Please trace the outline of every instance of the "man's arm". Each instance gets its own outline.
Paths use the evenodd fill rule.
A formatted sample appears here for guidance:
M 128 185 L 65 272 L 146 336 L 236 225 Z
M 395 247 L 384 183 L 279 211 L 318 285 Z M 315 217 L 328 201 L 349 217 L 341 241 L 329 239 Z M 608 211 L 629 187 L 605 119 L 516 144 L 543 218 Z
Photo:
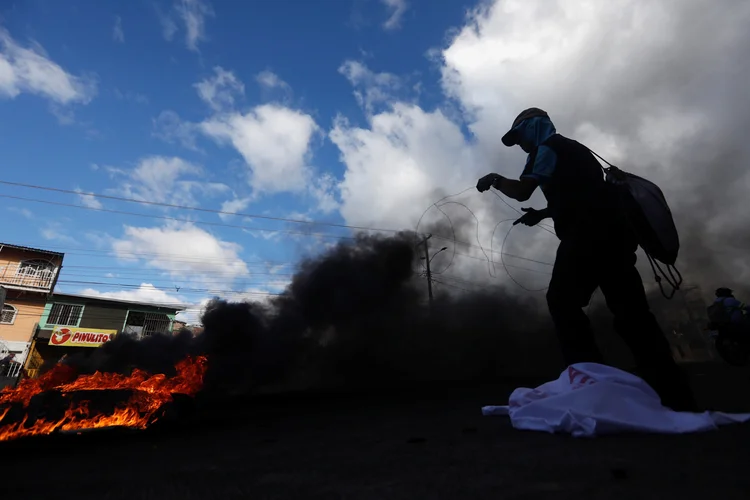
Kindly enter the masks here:
M 543 220 L 547 218 L 551 217 L 548 207 L 544 207 L 546 208 L 537 211 L 538 215 L 540 218 L 540 220 Z
M 508 179 L 499 175 L 493 184 L 493 186 L 507 196 L 520 202 L 527 201 L 531 196 L 539 184 L 536 179 L 529 177 L 523 177 L 519 180 Z
M 534 226 L 538 224 L 543 220 L 550 217 L 549 209 L 545 208 L 541 210 L 536 210 L 532 208 L 522 208 L 521 211 L 525 213 L 518 219 L 513 223 L 514 226 L 519 224 L 523 224 L 529 226 Z
M 523 173 L 519 180 L 512 180 L 498 176 L 493 186 L 507 196 L 521 202 L 526 201 L 531 197 L 536 188 L 548 181 L 551 177 L 556 167 L 557 159 L 556 155 L 552 149 L 542 144 L 534 155 L 530 155 Z

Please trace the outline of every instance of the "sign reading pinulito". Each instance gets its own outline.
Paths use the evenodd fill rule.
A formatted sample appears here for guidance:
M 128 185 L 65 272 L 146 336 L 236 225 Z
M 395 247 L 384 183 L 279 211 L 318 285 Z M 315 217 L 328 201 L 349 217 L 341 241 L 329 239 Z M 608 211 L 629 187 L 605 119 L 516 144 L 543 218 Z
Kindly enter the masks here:
M 117 333 L 117 330 L 88 329 L 72 327 L 59 326 L 55 326 L 49 341 L 49 345 L 54 346 L 79 347 L 99 347 L 105 343 L 111 341 Z

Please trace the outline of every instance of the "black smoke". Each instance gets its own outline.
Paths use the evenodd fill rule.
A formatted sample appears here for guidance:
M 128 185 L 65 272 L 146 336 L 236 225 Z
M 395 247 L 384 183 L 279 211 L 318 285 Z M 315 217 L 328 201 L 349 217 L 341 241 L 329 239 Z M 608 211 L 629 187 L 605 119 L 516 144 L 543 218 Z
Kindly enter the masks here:
M 136 367 L 156 373 L 173 373 L 175 363 L 187 355 L 205 354 L 209 361 L 205 390 L 228 392 L 255 390 L 268 387 L 297 389 L 334 386 L 372 387 L 415 382 L 490 379 L 513 376 L 554 375 L 562 366 L 551 323 L 540 301 L 511 294 L 496 286 L 457 293 L 436 290 L 434 302 L 428 301 L 425 278 L 420 272 L 422 250 L 414 233 L 405 232 L 392 236 L 359 235 L 352 241 L 343 241 L 321 255 L 304 260 L 284 293 L 265 303 L 211 300 L 202 316 L 203 332 L 195 337 L 186 330 L 175 336 L 153 336 L 140 341 L 123 334 L 85 357 L 70 357 L 64 361 L 82 373 L 98 371 L 126 373 Z
M 352 241 L 343 241 L 318 256 L 303 260 L 284 293 L 266 302 L 229 302 L 215 298 L 207 306 L 201 319 L 205 330 L 196 336 L 185 330 L 174 336 L 153 336 L 140 341 L 123 334 L 85 357 L 69 357 L 65 362 L 84 374 L 96 371 L 127 373 L 136 367 L 155 373 L 172 374 L 176 363 L 187 355 L 207 355 L 209 365 L 204 388 L 209 392 L 232 393 L 261 390 L 305 389 L 319 387 L 379 387 L 425 382 L 487 380 L 511 377 L 554 377 L 563 366 L 553 328 L 542 295 L 520 294 L 514 289 L 497 286 L 436 287 L 434 300 L 429 302 L 423 267 L 423 249 L 415 233 L 404 232 L 391 236 L 358 234 Z M 623 342 L 613 334 L 609 312 L 600 297 L 588 310 L 608 363 L 628 368 L 633 362 Z M 452 237 L 451 222 L 458 238 L 469 236 L 471 220 L 458 218 L 450 222 L 442 221 L 424 228 L 437 240 L 441 236 Z M 667 307 L 684 314 L 681 304 L 658 300 L 651 294 L 660 320 L 669 320 Z M 442 267 L 451 262 L 451 247 L 443 255 Z M 433 244 L 431 253 L 440 248 Z

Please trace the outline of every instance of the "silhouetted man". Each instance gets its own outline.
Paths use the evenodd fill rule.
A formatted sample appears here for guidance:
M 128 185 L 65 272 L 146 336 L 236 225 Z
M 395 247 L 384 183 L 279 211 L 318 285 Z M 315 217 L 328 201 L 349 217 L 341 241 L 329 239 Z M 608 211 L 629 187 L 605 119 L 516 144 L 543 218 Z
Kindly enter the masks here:
M 600 286 L 614 318 L 614 328 L 630 347 L 637 364 L 639 375 L 661 395 L 663 404 L 677 410 L 694 410 L 695 406 L 689 386 L 672 356 L 670 346 L 649 308 L 641 278 L 635 266 L 638 243 L 615 203 L 615 198 L 604 178 L 600 164 L 586 147 L 557 133 L 547 113 L 537 108 L 531 108 L 522 112 L 514 121 L 511 128 L 501 139 L 507 147 L 518 145 L 529 155 L 520 180 L 512 180 L 495 173 L 480 178 L 476 188 L 481 192 L 493 187 L 509 197 L 522 202 L 529 199 L 538 186 L 549 203 L 544 210 L 524 209 L 525 214 L 515 222 L 533 226 L 548 217 L 552 218 L 560 242 L 547 295 L 548 308 L 554 322 L 566 364 L 603 361 L 588 319 L 582 308 L 588 305 L 595 290 Z

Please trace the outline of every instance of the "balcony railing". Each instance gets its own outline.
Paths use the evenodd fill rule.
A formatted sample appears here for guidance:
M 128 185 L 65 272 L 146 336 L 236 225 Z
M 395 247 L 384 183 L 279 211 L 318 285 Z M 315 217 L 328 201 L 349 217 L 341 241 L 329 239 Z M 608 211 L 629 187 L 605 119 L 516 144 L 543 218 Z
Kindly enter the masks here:
M 0 265 L 0 285 L 44 291 L 51 291 L 57 272 L 57 267 L 51 266 L 47 267 L 31 266 L 22 262 L 20 263 L 8 263 L 4 265 Z

